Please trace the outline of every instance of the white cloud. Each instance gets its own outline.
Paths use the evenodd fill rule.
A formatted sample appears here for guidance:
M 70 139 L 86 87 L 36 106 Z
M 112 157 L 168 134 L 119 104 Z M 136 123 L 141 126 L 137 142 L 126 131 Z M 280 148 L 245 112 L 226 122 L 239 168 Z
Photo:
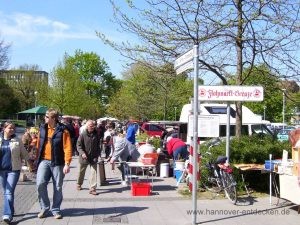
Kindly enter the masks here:
M 10 15 L 6 15 L 0 12 L 0 33 L 3 38 L 13 41 L 15 45 L 22 45 L 38 41 L 41 43 L 51 45 L 55 43 L 69 39 L 97 39 L 97 38 L 93 30 L 89 29 L 86 27 L 84 31 L 74 29 L 70 25 L 60 21 L 52 20 L 46 17 L 40 16 L 33 16 L 28 14 L 22 13 L 15 13 Z

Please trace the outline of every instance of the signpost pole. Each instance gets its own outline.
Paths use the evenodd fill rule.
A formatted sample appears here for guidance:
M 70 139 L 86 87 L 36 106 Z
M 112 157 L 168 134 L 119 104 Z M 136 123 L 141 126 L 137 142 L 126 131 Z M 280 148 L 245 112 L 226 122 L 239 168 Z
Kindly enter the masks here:
M 227 106 L 227 119 L 226 134 L 226 153 L 227 161 L 229 164 L 230 160 L 230 107 L 231 109 L 230 104 L 228 101 Z
M 193 167 L 193 171 L 192 182 L 193 180 L 192 187 L 192 191 L 193 211 L 193 216 L 192 225 L 196 225 L 197 215 L 197 196 L 198 184 L 197 180 L 198 168 L 198 103 L 199 105 L 198 98 L 198 71 L 199 53 L 199 49 L 198 45 L 194 45 L 193 49 L 194 59 L 194 95 L 193 100 L 194 98 L 193 105 L 193 156 L 193 163 L 192 161 Z

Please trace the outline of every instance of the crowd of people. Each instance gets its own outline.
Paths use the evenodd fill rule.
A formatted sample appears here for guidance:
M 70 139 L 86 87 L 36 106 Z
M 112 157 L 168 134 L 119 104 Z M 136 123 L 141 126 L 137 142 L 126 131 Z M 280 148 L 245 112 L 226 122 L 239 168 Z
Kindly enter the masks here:
M 90 119 L 82 121 L 65 118 L 60 117 L 57 110 L 51 108 L 46 111 L 43 125 L 42 123 L 39 128 L 27 128 L 20 141 L 15 134 L 15 125 L 10 122 L 4 123 L 3 130 L 0 134 L 0 181 L 3 193 L 3 214 L 2 218 L 4 222 L 9 223 L 12 221 L 14 213 L 14 191 L 19 179 L 21 168 L 24 163 L 28 166 L 30 172 L 36 173 L 36 179 L 37 195 L 41 209 L 37 216 L 39 218 L 44 218 L 51 212 L 54 218 L 59 219 L 63 217 L 61 211 L 61 205 L 63 198 L 62 188 L 65 174 L 70 173 L 70 164 L 73 156 L 78 156 L 78 163 L 77 190 L 81 192 L 87 168 L 91 171 L 88 179 L 89 185 L 89 194 L 93 195 L 97 195 L 97 170 L 98 160 L 103 159 L 110 163 L 112 169 L 117 168 L 121 171 L 121 183 L 127 186 L 127 181 L 125 175 L 125 166 L 127 161 L 138 161 L 147 153 L 157 152 L 150 137 L 147 139 L 145 144 L 140 146 L 136 145 L 136 127 L 130 119 L 127 123 L 117 123 L 110 121 L 95 121 Z M 171 136 L 167 138 L 166 150 L 176 160 L 179 156 L 187 159 L 188 153 L 187 148 L 184 142 L 178 138 Z M 53 187 L 53 201 L 51 205 L 48 193 L 48 184 L 52 179 Z

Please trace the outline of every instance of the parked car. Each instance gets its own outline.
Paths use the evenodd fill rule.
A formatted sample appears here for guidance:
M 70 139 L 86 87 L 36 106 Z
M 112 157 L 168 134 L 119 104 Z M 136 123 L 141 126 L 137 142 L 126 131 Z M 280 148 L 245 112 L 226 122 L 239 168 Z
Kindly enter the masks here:
M 278 131 L 277 135 L 277 139 L 280 141 L 288 141 L 289 139 L 289 135 L 290 131 L 295 130 L 290 128 L 291 129 L 286 128 L 288 129 L 282 129 Z
M 144 122 L 140 127 L 140 132 L 145 133 L 150 136 L 159 137 L 161 138 L 163 134 L 166 130 L 166 129 L 156 124 L 148 123 L 149 122 Z
M 199 109 L 200 113 L 198 118 L 199 124 L 204 124 L 210 127 L 210 129 L 202 130 L 200 129 L 206 126 L 198 126 L 198 138 L 204 141 L 208 138 L 215 137 L 226 137 L 227 133 L 227 127 L 228 119 L 227 110 L 228 104 L 208 103 L 201 103 Z M 272 132 L 268 129 L 261 115 L 258 115 L 251 111 L 250 109 L 243 105 L 242 108 L 243 114 L 241 131 L 242 135 L 246 135 L 250 136 L 254 134 L 260 134 L 273 136 Z M 194 133 L 193 132 L 193 115 L 191 115 L 192 108 L 192 104 L 185 104 L 182 108 L 179 121 L 183 123 L 187 123 L 187 136 L 186 143 L 191 144 Z M 236 108 L 235 104 L 231 104 L 229 112 L 230 116 L 230 136 L 235 136 L 236 130 L 236 123 L 237 115 Z M 215 121 L 212 123 L 213 120 L 217 120 Z

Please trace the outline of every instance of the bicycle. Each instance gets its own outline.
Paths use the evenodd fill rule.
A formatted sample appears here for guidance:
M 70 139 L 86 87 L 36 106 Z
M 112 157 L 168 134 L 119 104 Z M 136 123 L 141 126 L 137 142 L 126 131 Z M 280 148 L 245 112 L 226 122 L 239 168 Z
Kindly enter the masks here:
M 206 162 L 205 164 L 200 166 L 200 174 L 202 186 L 207 190 L 213 193 L 219 194 L 223 191 L 225 192 L 225 196 L 234 204 L 236 204 L 237 200 L 236 182 L 232 174 L 233 170 L 226 161 L 228 157 L 224 156 L 218 156 L 216 161 L 212 159 L 211 148 L 216 145 L 210 145 L 207 152 L 203 155 L 209 155 L 208 159 L 201 155 L 201 162 Z

